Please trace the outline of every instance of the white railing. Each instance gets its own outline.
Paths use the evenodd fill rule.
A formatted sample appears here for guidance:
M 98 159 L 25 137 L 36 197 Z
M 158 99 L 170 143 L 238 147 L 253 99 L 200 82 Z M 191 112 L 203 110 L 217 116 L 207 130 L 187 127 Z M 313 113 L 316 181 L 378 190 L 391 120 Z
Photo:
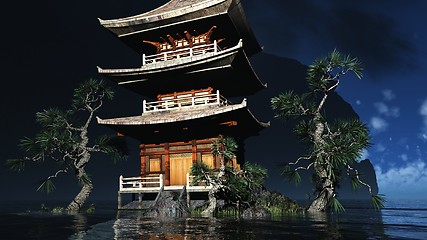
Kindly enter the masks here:
M 212 188 L 212 185 L 206 181 L 200 181 L 195 184 L 193 184 L 193 180 L 194 176 L 187 173 L 186 176 L 186 188 L 191 191 L 192 190 L 201 189 L 205 189 L 207 190 Z
M 179 59 L 189 57 L 191 57 L 208 53 L 216 53 L 220 50 L 218 46 L 216 39 L 213 44 L 207 44 L 196 46 L 189 48 L 180 49 L 152 55 L 147 55 L 143 54 L 142 57 L 142 65 L 150 64 L 155 63 L 167 61 L 175 59 Z
M 161 188 L 167 189 L 177 187 L 175 186 L 164 186 L 164 175 L 159 173 L 159 176 L 149 177 L 129 177 L 125 178 L 122 176 L 119 177 L 119 191 L 122 192 L 128 191 L 132 192 L 135 191 L 135 192 L 147 190 L 150 191 L 156 190 L 160 191 Z M 209 190 L 213 186 L 205 181 L 201 181 L 196 184 L 193 184 L 193 176 L 188 173 L 186 175 L 186 189 L 190 191 L 205 190 Z
M 139 190 L 148 189 L 158 189 L 160 190 L 164 185 L 164 179 L 163 174 L 159 174 L 159 176 L 153 177 L 131 177 L 125 178 L 122 176 L 119 177 L 119 191 L 128 190 L 135 190 L 135 191 Z
M 156 112 L 169 110 L 174 109 L 178 109 L 197 106 L 208 105 L 217 105 L 221 106 L 229 104 L 228 100 L 221 95 L 218 90 L 213 94 L 203 94 L 194 96 L 182 97 L 179 96 L 176 98 L 151 102 L 147 102 L 146 100 L 143 100 L 143 113 L 150 112 Z

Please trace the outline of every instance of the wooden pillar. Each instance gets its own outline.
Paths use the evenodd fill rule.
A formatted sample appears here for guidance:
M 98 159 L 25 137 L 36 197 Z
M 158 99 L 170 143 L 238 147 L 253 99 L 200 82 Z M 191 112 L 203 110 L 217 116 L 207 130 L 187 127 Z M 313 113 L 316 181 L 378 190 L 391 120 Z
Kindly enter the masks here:
M 145 176 L 146 172 L 146 159 L 145 150 L 145 146 L 146 145 L 142 144 L 140 146 L 140 160 L 141 166 L 140 170 L 141 176 Z
M 165 183 L 164 181 L 165 186 L 170 186 L 170 158 L 169 147 L 169 143 L 165 143 L 165 175 Z
M 122 193 L 118 192 L 118 209 L 121 209 L 122 205 L 122 199 L 121 194 Z
M 142 209 L 142 193 L 140 193 L 142 192 L 138 193 L 138 203 L 139 209 Z
M 197 142 L 196 140 L 192 140 L 192 161 L 193 165 L 197 164 Z

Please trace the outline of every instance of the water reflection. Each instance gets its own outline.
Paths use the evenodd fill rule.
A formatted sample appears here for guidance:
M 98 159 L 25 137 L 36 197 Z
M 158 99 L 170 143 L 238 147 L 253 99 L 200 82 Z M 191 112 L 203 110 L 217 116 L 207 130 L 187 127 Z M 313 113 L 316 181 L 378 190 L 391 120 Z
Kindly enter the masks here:
M 373 212 L 372 209 L 349 209 L 346 213 L 338 215 L 321 213 L 319 214 L 309 214 L 289 216 L 278 219 L 265 219 L 247 220 L 236 218 L 179 218 L 175 219 L 149 218 L 144 217 L 141 212 L 135 211 L 119 212 L 116 219 L 113 224 L 114 239 L 147 239 L 151 240 L 160 239 L 192 239 L 196 240 L 219 239 L 329 239 L 386 239 L 387 237 L 384 233 L 381 216 L 381 212 Z

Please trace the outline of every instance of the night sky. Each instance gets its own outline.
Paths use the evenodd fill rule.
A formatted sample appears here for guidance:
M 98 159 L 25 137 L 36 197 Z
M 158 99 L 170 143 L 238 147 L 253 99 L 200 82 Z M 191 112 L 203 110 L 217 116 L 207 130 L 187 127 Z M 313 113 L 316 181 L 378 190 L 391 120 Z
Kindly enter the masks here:
M 304 64 L 310 64 L 315 58 L 326 54 L 335 48 L 358 58 L 364 63 L 364 77 L 361 81 L 354 78 L 343 81 L 338 92 L 354 109 L 370 128 L 373 145 L 365 153 L 375 167 L 380 191 L 389 198 L 427 198 L 427 168 L 426 164 L 427 148 L 427 95 L 425 79 L 427 75 L 427 31 L 425 27 L 427 2 L 422 0 L 400 1 L 335 1 L 306 0 L 294 1 L 272 0 L 267 1 L 243 0 L 246 14 L 258 40 L 263 47 L 265 53 L 296 60 Z M 96 71 L 96 66 L 109 67 L 136 67 L 140 62 L 140 56 L 99 25 L 97 18 L 108 19 L 138 14 L 159 6 L 166 1 L 139 0 L 45 1 L 25 1 L 13 2 L 3 7 L 1 47 L 2 64 L 1 125 L 3 137 L 0 152 L 0 161 L 21 156 L 16 146 L 23 136 L 34 136 L 38 129 L 34 121 L 36 112 L 51 106 L 66 108 L 70 103 L 73 89 L 81 82 L 89 78 L 101 78 Z M 43 193 L 35 193 L 38 181 L 56 166 L 49 166 L 45 169 L 30 167 L 20 174 L 6 170 L 2 163 L 0 167 L 1 200 L 14 199 L 62 199 L 72 197 L 78 189 L 72 176 L 67 176 L 59 182 L 57 192 L 47 196 Z M 135 158 L 137 153 L 133 153 L 126 162 L 114 164 L 102 155 L 96 157 L 87 170 L 96 175 L 94 197 L 116 199 L 117 177 L 124 172 L 137 175 L 139 166 Z M 141 112 L 141 97 L 115 86 L 116 99 L 108 103 L 98 115 L 108 117 L 136 115 Z M 114 133 L 104 127 L 94 126 L 94 133 Z M 273 119 L 266 120 L 272 120 L 272 124 L 284 124 Z M 132 148 L 137 146 L 135 142 L 129 141 Z M 279 77 L 286 78 L 285 72 Z

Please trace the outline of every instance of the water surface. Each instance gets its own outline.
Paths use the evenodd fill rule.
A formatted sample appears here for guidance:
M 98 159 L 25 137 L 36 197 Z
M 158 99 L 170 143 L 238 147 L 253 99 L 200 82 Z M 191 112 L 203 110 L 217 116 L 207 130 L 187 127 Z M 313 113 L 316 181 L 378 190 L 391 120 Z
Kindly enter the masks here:
M 354 201 L 345 203 L 346 212 L 341 214 L 296 215 L 279 218 L 249 220 L 238 218 L 204 218 L 198 217 L 167 219 L 143 217 L 140 211 L 114 211 L 115 203 L 98 203 L 96 214 L 92 215 L 83 214 L 77 215 L 56 215 L 26 210 L 30 205 L 24 206 L 11 203 L 11 205 L 3 204 L 0 210 L 0 239 L 158 239 L 301 239 L 427 239 L 427 205 L 425 201 L 406 201 L 389 201 L 384 209 L 377 211 L 370 209 L 370 203 Z M 41 209 L 35 204 L 33 209 Z

